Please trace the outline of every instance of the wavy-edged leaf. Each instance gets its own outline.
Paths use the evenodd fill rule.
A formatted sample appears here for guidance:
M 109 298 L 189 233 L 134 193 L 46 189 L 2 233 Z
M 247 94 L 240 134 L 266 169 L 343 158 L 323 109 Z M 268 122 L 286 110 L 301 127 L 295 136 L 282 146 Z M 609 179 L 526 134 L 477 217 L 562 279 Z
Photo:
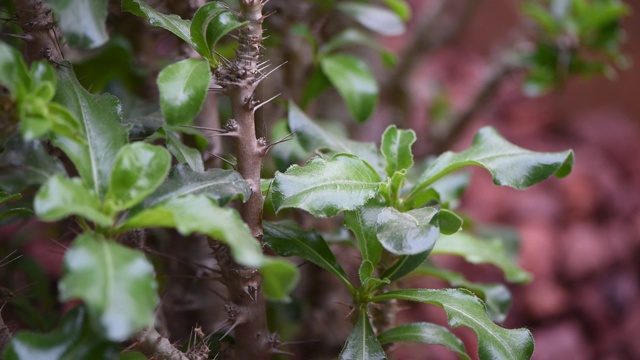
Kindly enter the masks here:
M 112 225 L 114 218 L 102 212 L 102 207 L 100 201 L 94 193 L 87 189 L 79 178 L 70 179 L 61 175 L 54 175 L 40 188 L 34 200 L 34 209 L 39 218 L 45 221 L 57 221 L 72 215 L 80 216 L 92 221 L 101 226 L 107 226 Z
M 200 7 L 196 12 L 190 26 L 190 35 L 195 47 L 196 51 L 206 59 L 214 61 L 214 54 L 213 50 L 217 42 L 225 35 L 232 31 L 245 25 L 246 23 L 240 22 L 224 3 L 220 2 L 211 2 Z
M 207 94 L 209 84 L 211 80 L 211 75 L 209 66 L 206 61 L 195 59 L 186 59 L 163 68 L 158 75 L 157 82 L 160 94 L 160 101 L 161 109 L 167 124 L 172 125 L 181 125 L 190 123 L 198 114 L 201 110 Z
M 168 131 L 166 134 L 167 148 L 173 155 L 179 163 L 187 163 L 191 169 L 197 172 L 204 172 L 204 164 L 201 153 L 196 149 L 188 146 L 184 144 L 176 132 Z
M 122 9 L 138 16 L 146 18 L 152 26 L 163 28 L 171 32 L 182 39 L 194 48 L 196 47 L 192 41 L 190 35 L 190 29 L 191 21 L 182 19 L 177 15 L 166 15 L 157 11 L 151 7 L 142 0 L 122 0 Z
M 412 210 L 404 213 L 390 207 L 382 210 L 379 214 L 376 221 L 377 236 L 383 247 L 391 253 L 399 255 L 413 255 L 429 251 L 433 248 L 440 234 L 439 228 L 430 222 L 438 212 L 435 208 L 428 207 Z
M 382 250 L 382 246 L 378 240 L 376 230 L 376 222 L 378 215 L 382 209 L 378 207 L 369 207 L 365 206 L 355 210 L 345 212 L 344 224 L 356 237 L 363 260 L 370 261 L 375 267 L 381 258 Z
M 405 31 L 405 27 L 401 18 L 395 13 L 387 9 L 372 5 L 354 2 L 339 2 L 337 8 L 351 17 L 367 29 L 374 31 L 382 35 L 389 36 L 395 36 L 400 35 Z
M 470 360 L 465 348 L 461 340 L 446 328 L 437 324 L 422 322 L 417 322 L 398 326 L 388 330 L 378 335 L 378 340 L 382 345 L 400 342 L 419 342 L 431 345 L 441 345 L 448 349 L 457 353 L 461 359 Z
M 271 248 L 279 255 L 287 257 L 292 256 L 298 256 L 313 263 L 330 272 L 342 281 L 352 292 L 354 288 L 350 282 L 344 270 L 341 266 L 320 234 L 315 230 L 306 231 L 299 228 L 297 224 L 291 221 L 276 222 L 263 222 L 264 237 L 263 238 L 264 243 Z
M 353 141 L 346 138 L 335 135 L 323 129 L 307 116 L 294 102 L 290 101 L 289 104 L 288 121 L 290 129 L 300 141 L 300 143 L 307 151 L 328 150 L 334 153 L 347 153 L 355 155 L 361 158 L 375 168 L 379 173 L 383 171 L 382 159 L 374 143 Z
M 62 149 L 74 164 L 85 184 L 102 198 L 107 190 L 113 164 L 119 150 L 128 142 L 126 128 L 121 125 L 120 103 L 117 98 L 109 94 L 97 95 L 90 94 L 79 83 L 69 65 L 59 67 L 57 72 L 58 80 L 56 94 L 54 100 L 67 108 L 80 123 L 82 135 L 84 142 L 79 142 L 73 139 L 65 137 L 55 137 L 53 141 L 55 145 Z
M 115 161 L 110 181 L 110 185 L 104 200 L 104 208 L 107 213 L 113 213 L 131 208 L 143 200 L 161 185 L 169 171 L 171 163 L 171 157 L 168 151 L 161 147 L 141 142 L 125 145 L 120 151 Z
M 414 255 L 404 255 L 399 257 L 393 265 L 383 272 L 380 276 L 380 278 L 385 278 L 391 281 L 397 280 L 409 274 L 425 262 L 431 251 L 425 251 Z
M 442 235 L 440 239 L 432 250 L 433 255 L 439 254 L 454 255 L 460 256 L 464 258 L 468 261 L 475 264 L 491 264 L 501 269 L 505 274 L 506 279 L 511 282 L 520 283 L 526 282 L 531 280 L 531 275 L 518 266 L 509 255 L 502 242 L 496 239 L 488 240 L 478 238 L 466 233 L 457 233 L 450 235 Z
M 245 200 L 249 198 L 251 194 L 251 190 L 249 185 L 237 171 L 219 169 L 215 168 L 202 172 L 195 171 L 185 164 L 179 164 L 172 169 L 162 185 L 161 185 L 150 195 L 143 202 L 143 208 L 149 208 L 171 199 L 186 195 L 204 195 L 216 201 L 221 207 L 233 199 L 239 198 Z
M 45 334 L 25 331 L 15 334 L 8 345 L 4 356 L 4 360 L 22 360 L 26 359 L 33 360 L 65 359 L 107 359 L 116 358 L 120 350 L 119 344 L 107 341 L 92 328 L 85 307 L 81 305 L 75 307 L 65 314 L 60 324 L 50 332 Z
M 0 189 L 9 192 L 19 192 L 32 185 L 39 185 L 47 181 L 50 176 L 58 173 L 65 174 L 65 170 L 59 159 L 50 156 L 45 148 L 39 140 L 25 141 L 21 136 L 15 135 L 7 140 L 4 145 L 4 150 L 0 155 L 0 168 L 4 169 L 0 173 Z
M 103 337 L 113 341 L 124 341 L 138 331 L 153 324 L 155 307 L 158 303 L 157 290 L 153 267 L 142 253 L 93 234 L 85 233 L 79 236 L 65 254 L 64 262 L 65 272 L 59 286 L 61 301 L 80 299 L 86 304 L 93 322 L 103 330 Z
M 413 165 L 413 155 L 411 149 L 411 147 L 416 140 L 416 133 L 412 130 L 405 130 L 399 129 L 394 125 L 390 125 L 385 131 L 382 137 L 381 151 L 386 161 L 386 169 L 387 176 L 391 177 L 396 171 L 407 170 Z
M 421 275 L 432 276 L 448 282 L 452 286 L 465 288 L 472 291 L 484 301 L 489 315 L 493 321 L 501 323 L 505 320 L 512 301 L 511 293 L 505 285 L 498 283 L 476 283 L 468 280 L 458 272 L 442 269 L 430 264 L 424 264 L 411 273 L 414 275 Z
M 432 304 L 441 307 L 446 311 L 449 325 L 455 327 L 463 325 L 472 329 L 478 337 L 478 355 L 481 360 L 497 359 L 516 360 L 529 359 L 533 353 L 534 347 L 533 337 L 527 329 L 505 329 L 493 323 L 487 314 L 484 303 L 469 291 L 464 289 L 447 289 L 443 290 L 423 289 L 406 289 L 392 291 L 372 297 L 372 301 L 377 302 L 387 301 L 392 299 L 412 301 Z
M 378 341 L 372 328 L 366 310 L 361 309 L 359 313 L 358 319 L 339 356 L 339 360 L 385 360 L 387 357 L 382 347 Z
M 91 1 L 81 0 L 47 0 L 45 1 L 52 9 L 57 17 L 57 24 L 60 28 L 70 46 L 75 47 L 89 49 L 96 48 L 107 42 L 109 38 L 106 27 L 107 9 L 107 0 L 95 0 Z
M 359 122 L 365 122 L 372 114 L 376 107 L 378 99 L 378 86 L 374 75 L 364 62 L 358 58 L 350 55 L 340 54 L 328 55 L 321 58 L 320 63 L 322 69 L 324 73 L 330 81 L 336 88 L 346 103 L 350 113 Z
M 500 136 L 493 127 L 484 127 L 476 134 L 471 147 L 461 153 L 447 152 L 439 156 L 434 162 L 420 177 L 415 188 L 410 192 L 410 197 L 420 190 L 425 188 L 444 176 L 463 167 L 473 165 L 484 167 L 492 176 L 493 182 L 498 185 L 512 187 L 518 189 L 525 189 L 552 176 L 561 177 L 568 175 L 572 169 L 574 156 L 571 150 L 553 153 L 543 152 L 534 152 L 515 146 Z
M 380 185 L 380 179 L 376 171 L 368 164 L 358 157 L 348 154 L 337 154 L 328 160 L 318 157 L 313 158 L 303 167 L 296 165 L 291 166 L 285 173 L 277 173 L 273 182 L 272 199 L 276 212 L 286 208 L 297 208 L 302 209 L 317 217 L 327 217 L 334 216 L 343 211 L 354 210 L 363 205 L 376 194 Z

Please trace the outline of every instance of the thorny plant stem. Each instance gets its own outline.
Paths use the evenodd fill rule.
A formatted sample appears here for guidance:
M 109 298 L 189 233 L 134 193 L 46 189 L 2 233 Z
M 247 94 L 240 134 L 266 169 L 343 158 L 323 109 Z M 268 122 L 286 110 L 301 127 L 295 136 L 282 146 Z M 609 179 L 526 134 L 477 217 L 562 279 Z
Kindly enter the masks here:
M 254 113 L 259 102 L 254 99 L 254 93 L 261 79 L 258 69 L 262 39 L 263 0 L 240 0 L 240 18 L 249 23 L 240 30 L 238 47 L 235 58 L 231 64 L 220 66 L 216 73 L 216 81 L 223 87 L 231 99 L 236 137 L 234 137 L 237 162 L 237 170 L 250 185 L 252 194 L 247 202 L 241 205 L 240 214 L 256 239 L 262 241 L 262 212 L 264 200 L 260 188 L 260 172 L 267 145 L 257 140 Z M 216 244 L 214 248 L 216 257 L 220 265 L 224 282 L 228 289 L 230 303 L 226 306 L 230 322 L 234 328 L 235 336 L 235 358 L 255 360 L 268 359 L 274 350 L 271 346 L 266 316 L 266 303 L 262 289 L 262 278 L 257 270 L 238 265 L 233 259 L 227 246 Z
M 149 327 L 149 328 L 140 333 L 135 344 L 134 343 L 133 348 L 141 352 L 149 358 L 163 360 L 188 360 L 189 358 L 182 352 L 173 346 L 169 341 L 169 340 L 161 336 L 153 327 Z
M 43 0 L 15 0 L 16 11 L 16 15 L 18 23 L 22 28 L 25 36 L 25 58 L 29 62 L 41 59 L 45 59 L 57 64 L 64 60 L 58 39 L 58 31 L 54 24 L 51 10 L 45 5 Z

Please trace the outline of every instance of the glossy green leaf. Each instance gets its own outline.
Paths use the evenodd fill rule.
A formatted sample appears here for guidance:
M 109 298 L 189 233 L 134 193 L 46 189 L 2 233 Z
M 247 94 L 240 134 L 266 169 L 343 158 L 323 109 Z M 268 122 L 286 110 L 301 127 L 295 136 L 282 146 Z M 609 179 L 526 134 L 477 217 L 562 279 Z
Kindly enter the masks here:
M 157 81 L 160 94 L 160 101 L 161 109 L 166 121 L 170 125 L 177 125 L 188 124 L 198 115 L 202 108 L 208 91 L 208 87 L 211 80 L 211 75 L 209 65 L 204 61 L 196 59 L 186 59 L 165 67 L 159 74 Z
M 163 28 L 171 32 L 186 42 L 194 48 L 197 48 L 190 38 L 190 29 L 191 21 L 183 19 L 176 15 L 166 15 L 159 12 L 154 9 L 142 0 L 122 0 L 122 7 L 123 10 L 134 14 L 138 16 L 146 18 L 152 26 Z
M 104 338 L 114 341 L 124 341 L 138 331 L 153 324 L 155 308 L 158 302 L 156 291 L 157 287 L 153 267 L 141 252 L 126 247 L 115 242 L 90 233 L 84 233 L 79 236 L 65 254 L 64 263 L 65 271 L 59 285 L 60 301 L 80 299 L 87 305 L 92 322 L 101 329 Z
M 376 226 L 378 238 L 384 248 L 393 254 L 402 255 L 413 255 L 429 251 L 433 248 L 440 234 L 439 228 L 430 222 L 437 213 L 436 209 L 429 207 L 416 209 L 403 213 L 393 208 L 389 207 L 381 211 L 376 220 Z
M 447 282 L 452 286 L 465 288 L 473 292 L 483 300 L 486 306 L 489 315 L 493 321 L 500 323 L 504 322 L 512 301 L 511 293 L 505 285 L 498 283 L 476 283 L 468 280 L 458 272 L 442 269 L 430 264 L 424 264 L 411 273 L 414 275 L 423 275 L 436 277 Z
M 550 153 L 533 152 L 513 145 L 499 135 L 496 130 L 490 127 L 484 127 L 476 134 L 471 147 L 461 153 L 447 152 L 438 157 L 434 162 L 420 177 L 415 188 L 411 192 L 410 197 L 420 190 L 425 188 L 444 176 L 463 167 L 473 165 L 483 167 L 492 175 L 494 184 L 512 187 L 518 189 L 524 189 L 544 180 L 553 175 L 560 177 L 568 175 L 573 165 L 573 152 L 570 150 L 562 152 Z
M 337 8 L 351 17 L 366 28 L 385 36 L 394 36 L 401 35 L 405 30 L 404 24 L 401 18 L 395 13 L 384 8 L 368 4 L 353 2 L 348 2 L 344 1 L 337 4 Z
M 399 257 L 394 264 L 383 272 L 380 276 L 380 278 L 385 278 L 394 281 L 399 279 L 409 274 L 425 262 L 430 253 L 429 251 L 425 251 L 414 255 L 404 255 Z
M 31 87 L 31 81 L 26 64 L 18 50 L 2 41 L 0 41 L 0 84 L 8 89 L 14 99 L 19 95 L 18 87 L 22 87 L 24 89 Z
M 192 21 L 190 28 L 190 35 L 193 42 L 198 53 L 206 59 L 214 60 L 214 48 L 216 44 L 223 36 L 236 29 L 245 25 L 245 23 L 240 22 L 224 3 L 220 2 L 212 2 L 204 5 L 197 10 Z
M 72 215 L 80 216 L 92 221 L 101 226 L 107 226 L 111 225 L 114 219 L 110 216 L 102 212 L 100 201 L 94 193 L 86 188 L 79 178 L 70 179 L 61 175 L 54 175 L 40 188 L 34 200 L 34 209 L 39 218 L 45 221 L 57 221 Z
M 120 347 L 117 343 L 107 341 L 93 329 L 88 319 L 87 312 L 84 306 L 76 306 L 63 316 L 62 323 L 50 332 L 45 334 L 23 331 L 14 335 L 7 347 L 3 360 L 44 360 L 105 359 L 109 359 L 117 357 Z
M 84 183 L 101 198 L 106 193 L 114 161 L 120 149 L 127 144 L 127 132 L 125 127 L 121 125 L 121 107 L 117 98 L 108 94 L 92 95 L 79 84 L 70 66 L 60 66 L 57 71 L 58 81 L 56 93 L 54 100 L 67 108 L 80 123 L 83 143 L 66 137 L 55 137 L 52 142 L 62 149 L 74 164 Z
M 205 172 L 198 172 L 193 170 L 185 164 L 181 164 L 174 167 L 169 174 L 164 183 L 157 188 L 151 195 L 147 197 L 143 203 L 143 208 L 150 208 L 163 202 L 185 195 L 204 195 L 216 201 L 221 207 L 233 199 L 239 198 L 245 200 L 250 197 L 251 191 L 248 183 L 244 180 L 240 174 L 234 171 L 214 168 L 210 169 Z
M 104 200 L 104 208 L 107 213 L 115 213 L 132 207 L 142 201 L 162 184 L 169 171 L 171 163 L 171 157 L 168 151 L 161 147 L 141 142 L 137 142 L 123 147 L 116 157 L 110 180 L 110 185 Z
M 472 329 L 478 337 L 478 355 L 481 360 L 497 359 L 520 360 L 529 359 L 533 353 L 534 347 L 533 337 L 528 329 L 505 329 L 493 323 L 487 314 L 484 303 L 470 292 L 463 289 L 447 289 L 443 290 L 423 289 L 407 289 L 387 292 L 373 297 L 371 301 L 380 302 L 395 299 L 433 304 L 442 308 L 446 311 L 449 325 L 455 327 L 463 325 Z
M 408 21 L 411 17 L 411 8 L 409 4 L 408 4 L 406 0 L 383 0 L 384 3 L 393 11 L 404 21 Z
M 432 323 L 421 322 L 402 325 L 388 330 L 378 335 L 378 339 L 382 345 L 400 342 L 419 342 L 431 345 L 440 345 L 457 353 L 461 359 L 470 360 L 465 349 L 463 342 L 446 328 Z
M 346 103 L 350 113 L 358 122 L 363 122 L 371 116 L 376 107 L 378 99 L 378 87 L 374 75 L 363 61 L 350 55 L 339 54 L 321 57 L 320 64 L 324 73 L 330 81 L 336 88 Z
M 0 168 L 5 170 L 0 172 L 0 189 L 9 192 L 18 192 L 30 186 L 39 185 L 47 181 L 49 177 L 57 173 L 65 174 L 65 170 L 61 162 L 56 158 L 49 155 L 45 148 L 39 140 L 29 141 L 23 140 L 21 136 L 16 135 L 8 139 L 4 145 L 4 150 L 0 155 Z
M 320 234 L 315 230 L 304 231 L 296 223 L 289 221 L 277 222 L 263 222 L 264 237 L 263 238 L 264 243 L 271 248 L 279 255 L 287 257 L 292 256 L 297 256 L 309 261 L 332 273 L 346 285 L 350 290 L 354 290 L 353 286 L 350 282 L 345 272 Z
M 70 46 L 75 47 L 89 49 L 95 48 L 100 46 L 107 42 L 109 38 L 106 27 L 107 9 L 107 0 L 97 0 L 93 1 L 79 0 L 45 0 L 55 13 L 57 18 L 57 24 Z
M 358 319 L 339 356 L 339 360 L 381 360 L 388 359 L 382 347 L 378 341 L 372 328 L 366 310 L 361 309 L 359 313 Z
M 491 264 L 501 269 L 505 274 L 507 280 L 511 282 L 522 283 L 531 280 L 531 275 L 519 267 L 509 256 L 502 242 L 496 239 L 490 240 L 480 239 L 466 233 L 457 233 L 452 235 L 443 235 L 437 243 L 432 252 L 433 255 L 440 254 L 455 255 L 463 257 L 468 261 L 475 264 Z
M 297 106 L 293 102 L 289 102 L 289 106 L 288 121 L 290 130 L 295 133 L 296 138 L 299 139 L 300 143 L 307 151 L 311 152 L 319 150 L 328 150 L 334 153 L 347 153 L 355 155 L 364 160 L 372 166 L 379 172 L 383 169 L 382 160 L 374 143 L 357 142 L 348 139 L 348 138 L 335 135 L 325 130 L 319 126 L 312 120 Z
M 347 154 L 338 154 L 328 160 L 318 157 L 312 159 L 303 167 L 296 165 L 291 166 L 285 173 L 277 173 L 274 180 L 272 192 L 272 199 L 276 212 L 286 208 L 297 208 L 302 209 L 317 217 L 327 217 L 334 216 L 343 211 L 354 210 L 363 205 L 370 199 L 375 196 L 380 185 L 380 179 L 375 170 L 363 160 L 355 156 Z
M 192 233 L 200 233 L 212 237 L 229 245 L 235 260 L 242 265 L 253 267 L 260 267 L 264 260 L 260 244 L 251 234 L 250 230 L 235 210 L 221 207 L 212 199 L 204 195 L 194 195 L 190 194 L 178 197 L 171 197 L 155 206 L 146 209 L 125 220 L 118 228 L 119 232 L 137 228 L 162 227 L 175 228 L 183 235 L 188 235 Z
M 365 206 L 355 210 L 345 212 L 344 224 L 356 237 L 363 260 L 370 261 L 375 267 L 381 258 L 382 250 L 382 246 L 378 240 L 376 230 L 376 222 L 378 215 L 382 209 L 378 207 L 369 207 Z
M 433 220 L 435 225 L 439 227 L 441 234 L 450 235 L 456 233 L 461 230 L 463 223 L 463 219 L 452 211 L 445 209 L 441 209 L 436 215 Z
M 416 133 L 412 130 L 405 130 L 399 129 L 394 125 L 387 127 L 382 137 L 381 151 L 386 161 L 386 170 L 387 176 L 391 177 L 397 171 L 409 169 L 413 164 L 413 155 L 411 149 L 411 147 L 416 140 Z
M 190 167 L 192 169 L 197 172 L 204 172 L 204 164 L 201 153 L 196 149 L 190 147 L 184 144 L 180 138 L 178 133 L 170 131 L 166 133 L 167 149 L 172 153 L 179 163 L 187 163 Z
M 267 298 L 274 301 L 290 301 L 289 294 L 293 291 L 299 280 L 299 274 L 296 265 L 285 260 L 269 257 L 265 257 L 260 269 L 263 278 L 262 289 Z

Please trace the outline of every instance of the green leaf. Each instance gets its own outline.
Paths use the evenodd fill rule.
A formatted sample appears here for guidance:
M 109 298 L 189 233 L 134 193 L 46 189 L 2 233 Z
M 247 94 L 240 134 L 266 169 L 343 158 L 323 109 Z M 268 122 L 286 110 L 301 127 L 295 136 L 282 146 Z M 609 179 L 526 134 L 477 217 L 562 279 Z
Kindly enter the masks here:
M 507 280 L 511 282 L 520 283 L 526 282 L 531 280 L 531 275 L 519 267 L 515 263 L 509 256 L 502 242 L 496 239 L 492 240 L 485 240 L 477 238 L 465 233 L 458 233 L 451 235 L 443 235 L 437 243 L 432 252 L 433 255 L 439 254 L 454 255 L 464 257 L 468 261 L 475 264 L 491 264 L 501 269 L 505 274 Z
M 289 295 L 299 281 L 299 273 L 295 265 L 282 259 L 278 259 L 269 257 L 265 257 L 265 260 L 260 269 L 263 278 L 262 289 L 268 299 L 276 301 L 290 301 Z
M 413 164 L 413 155 L 411 149 L 412 144 L 416 141 L 416 133 L 412 130 L 403 130 L 399 129 L 394 125 L 390 125 L 385 131 L 382 137 L 381 151 L 386 161 L 386 173 L 390 178 L 397 171 L 409 169 Z
M 475 332 L 478 338 L 478 352 L 480 360 L 498 359 L 521 360 L 530 358 L 534 349 L 533 337 L 527 329 L 505 329 L 493 323 L 487 315 L 484 303 L 470 292 L 463 289 L 447 289 L 443 290 L 421 289 L 407 289 L 387 292 L 373 297 L 371 301 L 378 302 L 386 301 L 392 299 L 412 301 L 432 304 L 443 308 L 447 312 L 449 326 L 456 327 L 462 325 L 469 327 Z
M 278 146 L 274 146 L 270 151 L 275 161 L 278 170 L 285 171 L 288 166 L 292 164 L 309 158 L 309 153 L 302 147 L 297 139 L 294 137 L 289 140 L 279 144 Z M 285 138 L 291 135 L 291 132 L 288 127 L 286 120 L 280 120 L 272 126 L 271 142 L 275 142 Z
M 157 287 L 153 267 L 142 253 L 93 234 L 85 233 L 80 235 L 66 252 L 64 260 L 65 271 L 59 287 L 61 301 L 80 299 L 87 305 L 92 322 L 100 328 L 104 337 L 113 341 L 124 341 L 138 331 L 153 324 L 155 308 L 158 302 L 156 291 Z
M 15 100 L 19 95 L 19 88 L 28 89 L 31 85 L 31 79 L 26 64 L 18 50 L 9 45 L 4 42 L 0 41 L 0 84 L 6 87 L 9 91 Z
M 385 36 L 394 36 L 401 35 L 405 30 L 404 24 L 401 18 L 395 13 L 384 8 L 367 4 L 352 2 L 341 2 L 337 4 L 337 8 L 351 17 L 366 28 Z
M 23 218 L 27 218 L 34 215 L 33 211 L 27 208 L 11 208 L 7 210 L 6 211 L 0 212 L 0 222 L 2 222 L 12 217 L 17 216 Z
M 493 321 L 500 323 L 504 322 L 512 301 L 511 293 L 505 285 L 498 283 L 477 283 L 469 281 L 463 276 L 460 273 L 439 268 L 431 264 L 424 264 L 411 273 L 414 275 L 421 275 L 432 276 L 448 282 L 452 286 L 465 288 L 473 292 L 484 301 L 489 315 Z
M 463 342 L 446 328 L 442 326 L 430 323 L 422 322 L 402 325 L 388 330 L 378 335 L 378 339 L 382 345 L 400 342 L 419 342 L 431 345 L 440 345 L 457 353 L 461 359 L 470 360 L 465 349 Z
M 471 165 L 477 165 L 489 171 L 493 178 L 493 182 L 498 185 L 512 187 L 518 189 L 524 189 L 544 180 L 553 175 L 560 177 L 568 175 L 573 165 L 573 152 L 570 150 L 562 152 L 550 153 L 533 152 L 513 145 L 500 136 L 495 129 L 486 126 L 477 133 L 470 148 L 460 153 L 447 152 L 438 157 L 434 162 L 420 177 L 416 186 L 408 196 L 411 197 L 444 176 L 463 167 Z
M 375 267 L 381 258 L 382 250 L 382 246 L 378 240 L 376 230 L 376 222 L 378 215 L 382 209 L 378 207 L 369 207 L 365 206 L 355 210 L 345 212 L 344 224 L 356 237 L 363 260 L 370 261 Z
M 217 42 L 225 35 L 232 31 L 245 25 L 246 23 L 240 22 L 224 3 L 218 2 L 212 2 L 204 5 L 197 10 L 193 18 L 190 28 L 190 35 L 195 47 L 196 51 L 206 59 L 214 61 L 214 48 Z
M 445 209 L 440 209 L 433 219 L 435 225 L 439 227 L 440 233 L 446 235 L 450 235 L 456 233 L 461 230 L 463 223 L 463 219 L 452 211 Z
M 86 188 L 79 178 L 70 179 L 61 175 L 54 175 L 40 188 L 34 200 L 34 209 L 39 218 L 45 221 L 57 221 L 72 215 L 80 216 L 92 221 L 101 226 L 108 226 L 112 224 L 114 219 L 110 216 L 102 212 L 100 201 L 95 194 Z
M 350 113 L 358 122 L 363 122 L 371 116 L 377 104 L 378 98 L 378 87 L 374 75 L 363 61 L 350 55 L 339 54 L 325 56 L 321 58 L 320 63 L 322 70 L 327 77 L 336 88 L 346 103 Z
M 137 142 L 123 147 L 118 154 L 114 163 L 109 188 L 104 201 L 104 207 L 107 213 L 113 214 L 132 207 L 143 200 L 161 185 L 168 173 L 171 163 L 171 158 L 169 152 L 161 147 L 141 142 Z
M 394 208 L 388 207 L 381 211 L 376 220 L 376 225 L 378 238 L 384 248 L 393 254 L 402 255 L 413 255 L 429 251 L 433 248 L 440 234 L 439 228 L 431 223 L 432 218 L 437 214 L 437 210 L 431 207 L 421 208 L 402 213 Z
M 167 130 L 166 134 L 167 148 L 181 164 L 186 163 L 195 171 L 200 172 L 204 172 L 204 165 L 201 153 L 196 149 L 186 146 L 181 140 L 178 133 Z
M 10 194 L 3 191 L 0 191 L 0 204 L 2 204 L 6 202 L 9 202 L 21 199 L 22 197 L 22 195 L 20 193 Z
M 53 139 L 54 144 L 62 149 L 74 164 L 84 183 L 101 197 L 106 193 L 114 161 L 120 149 L 127 144 L 127 130 L 121 123 L 120 104 L 117 98 L 108 94 L 92 95 L 79 84 L 70 66 L 60 66 L 57 73 L 58 81 L 56 94 L 54 100 L 67 108 L 80 123 L 83 138 L 84 142 L 61 136 Z
M 289 102 L 289 106 L 288 121 L 290 130 L 295 133 L 301 144 L 306 150 L 311 152 L 319 150 L 329 150 L 333 153 L 347 153 L 355 155 L 366 161 L 377 170 L 382 168 L 382 160 L 374 143 L 370 143 L 358 142 L 350 140 L 345 137 L 340 137 L 328 132 L 320 127 L 313 121 L 297 106 L 293 102 Z
M 372 328 L 369 320 L 367 312 L 365 309 L 360 309 L 359 316 L 354 328 L 348 338 L 339 356 L 339 360 L 381 360 L 388 359 L 382 347 L 378 341 Z
M 214 200 L 204 195 L 186 195 L 175 198 L 171 197 L 166 201 L 137 213 L 119 225 L 118 231 L 123 232 L 130 229 L 156 227 L 176 228 L 181 235 L 189 235 L 194 232 L 208 235 L 229 245 L 235 260 L 242 265 L 259 268 L 264 260 L 260 244 L 251 234 L 250 230 L 235 210 L 218 206 Z
M 191 47 L 196 48 L 196 45 L 192 41 L 190 35 L 190 29 L 191 21 L 183 19 L 176 15 L 165 15 L 155 10 L 143 1 L 141 0 L 122 0 L 122 9 L 138 16 L 146 18 L 152 26 L 163 28 L 171 32 L 189 44 Z
M 150 208 L 163 202 L 185 195 L 204 195 L 214 200 L 221 206 L 225 205 L 230 201 L 237 198 L 245 200 L 249 198 L 251 194 L 251 190 L 248 183 L 244 180 L 240 174 L 231 170 L 215 169 L 210 169 L 205 172 L 198 172 L 193 170 L 185 164 L 174 166 L 164 183 L 157 188 L 153 193 L 144 200 L 143 204 L 143 208 Z
M 297 208 L 302 209 L 317 217 L 327 217 L 334 216 L 343 211 L 354 210 L 363 205 L 370 199 L 375 196 L 380 185 L 380 178 L 374 169 L 363 160 L 355 156 L 347 154 L 338 154 L 327 160 L 317 157 L 313 158 L 303 167 L 296 165 L 291 166 L 285 173 L 277 173 L 274 180 L 272 196 L 274 206 L 277 212 L 286 208 Z
M 409 4 L 408 4 L 406 0 L 383 0 L 384 3 L 393 11 L 404 21 L 408 21 L 411 17 L 411 8 Z
M 357 29 L 349 28 L 334 36 L 317 50 L 320 57 L 334 52 L 342 48 L 348 48 L 357 45 L 366 46 L 382 52 L 387 51 L 381 44 L 368 34 Z
M 72 47 L 90 49 L 98 47 L 107 42 L 109 38 L 106 28 L 107 8 L 107 0 L 97 0 L 93 1 L 79 0 L 46 0 L 46 2 L 53 10 L 57 17 L 57 24 L 60 28 L 65 38 Z
M 116 357 L 120 348 L 118 344 L 107 341 L 92 328 L 87 316 L 87 312 L 84 306 L 76 306 L 65 314 L 61 324 L 49 333 L 45 334 L 23 331 L 14 335 L 3 356 L 5 360 L 45 360 L 58 359 L 62 360 L 85 359 L 110 359 Z
M 413 255 L 404 255 L 399 257 L 395 263 L 381 274 L 380 278 L 385 278 L 391 281 L 394 281 L 399 279 L 410 273 L 423 264 L 429 255 L 431 251 L 426 251 Z
M 17 192 L 33 185 L 39 185 L 47 181 L 49 177 L 57 173 L 65 174 L 65 170 L 61 162 L 56 158 L 50 156 L 45 148 L 40 141 L 36 140 L 32 141 L 24 141 L 21 136 L 16 135 L 8 139 L 4 145 L 4 150 L 0 155 L 0 168 L 5 170 L 0 172 L 0 189 L 9 192 Z
M 320 234 L 315 230 L 306 231 L 299 228 L 297 224 L 291 221 L 277 222 L 279 223 L 267 222 L 263 222 L 264 237 L 263 238 L 264 243 L 271 248 L 279 255 L 287 257 L 292 256 L 297 256 L 309 261 L 332 273 L 344 283 L 350 290 L 354 291 L 354 287 L 350 282 L 345 272 Z
M 157 81 L 160 94 L 160 103 L 162 112 L 168 125 L 181 125 L 190 123 L 200 112 L 205 100 L 211 79 L 211 75 L 209 65 L 204 61 L 196 59 L 186 59 L 165 67 L 159 74 Z

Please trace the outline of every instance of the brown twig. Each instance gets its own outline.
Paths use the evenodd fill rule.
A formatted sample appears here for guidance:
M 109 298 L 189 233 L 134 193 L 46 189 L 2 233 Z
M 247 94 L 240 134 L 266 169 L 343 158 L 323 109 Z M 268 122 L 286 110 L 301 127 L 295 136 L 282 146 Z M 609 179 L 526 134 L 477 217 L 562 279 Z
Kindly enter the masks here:
M 18 23 L 23 29 L 25 37 L 25 57 L 28 62 L 41 59 L 46 59 L 53 63 L 58 64 L 63 60 L 63 56 L 58 39 L 58 31 L 54 24 L 51 9 L 46 7 L 43 0 L 15 0 L 16 12 L 16 16 Z
M 184 353 L 173 346 L 168 339 L 159 334 L 153 327 L 150 327 L 140 333 L 135 344 L 131 347 L 141 352 L 149 358 L 161 360 L 190 360 Z

